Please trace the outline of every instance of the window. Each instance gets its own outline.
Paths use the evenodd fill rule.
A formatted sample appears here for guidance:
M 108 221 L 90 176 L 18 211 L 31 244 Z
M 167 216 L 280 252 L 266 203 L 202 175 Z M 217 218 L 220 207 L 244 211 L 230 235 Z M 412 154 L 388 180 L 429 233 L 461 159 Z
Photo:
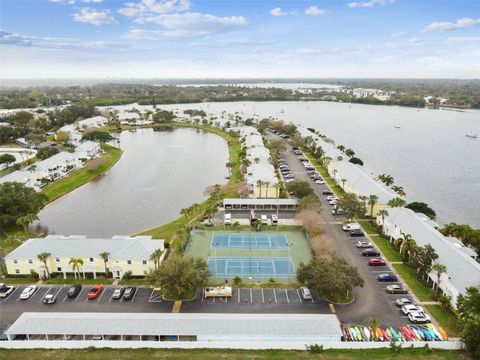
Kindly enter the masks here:
M 62 271 L 61 267 L 57 267 L 57 272 L 61 272 Z
M 32 258 L 31 260 L 30 258 L 28 261 L 29 264 L 32 264 L 33 262 Z
M 131 260 L 127 260 L 127 264 L 131 265 Z
M 14 259 L 13 262 L 15 264 L 19 263 L 18 262 L 18 260 Z
M 90 258 L 90 260 L 89 258 L 90 262 L 94 262 L 94 258 Z
M 15 269 L 15 273 L 18 274 L 20 273 L 20 270 L 19 269 Z
M 56 262 L 60 262 L 60 258 L 58 257 L 56 257 Z
M 142 262 L 144 266 L 145 265 L 147 264 L 147 260 L 143 260 Z

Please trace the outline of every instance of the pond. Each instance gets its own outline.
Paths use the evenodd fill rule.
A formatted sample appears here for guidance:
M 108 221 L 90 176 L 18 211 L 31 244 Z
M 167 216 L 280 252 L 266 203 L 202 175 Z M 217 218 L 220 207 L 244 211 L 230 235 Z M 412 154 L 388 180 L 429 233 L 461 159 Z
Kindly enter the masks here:
M 92 237 L 110 237 L 114 235 L 125 235 L 137 233 L 170 221 L 178 217 L 181 209 L 206 199 L 204 191 L 207 186 L 215 184 L 225 184 L 228 171 L 225 165 L 228 161 L 228 149 L 226 141 L 219 136 L 200 130 L 183 128 L 166 131 L 154 131 L 150 129 L 140 129 L 135 132 L 123 132 L 119 134 L 120 146 L 124 152 L 120 160 L 104 176 L 81 187 L 46 206 L 39 214 L 39 224 L 47 229 L 49 234 L 80 234 Z

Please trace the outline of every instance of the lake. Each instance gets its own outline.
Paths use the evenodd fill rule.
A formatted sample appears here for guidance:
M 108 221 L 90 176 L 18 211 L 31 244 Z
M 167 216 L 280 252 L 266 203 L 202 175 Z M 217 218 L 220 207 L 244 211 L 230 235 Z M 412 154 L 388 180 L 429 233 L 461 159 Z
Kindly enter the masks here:
M 258 119 L 271 116 L 276 118 L 314 128 L 340 144 L 352 148 L 365 163 L 365 168 L 375 174 L 387 173 L 394 177 L 396 184 L 404 187 L 409 201 L 422 201 L 430 204 L 437 213 L 437 222 L 442 223 L 451 222 L 466 223 L 480 228 L 480 139 L 467 138 L 464 134 L 473 132 L 480 135 L 480 110 L 468 110 L 464 111 L 424 109 L 390 106 L 367 105 L 330 102 L 224 102 L 220 103 L 187 104 L 160 106 L 166 109 L 185 109 L 194 108 L 203 109 L 207 112 L 219 115 L 224 111 L 231 113 L 238 112 L 244 119 L 252 116 Z M 118 108 L 131 108 L 131 105 Z
M 221 137 L 201 130 L 184 128 L 167 131 L 156 132 L 151 129 L 140 129 L 135 132 L 123 132 L 119 135 L 120 145 L 124 152 L 119 161 L 102 177 L 85 185 L 49 204 L 38 214 L 41 225 L 47 227 L 49 234 L 80 234 L 92 237 L 110 237 L 114 235 L 125 235 L 137 233 L 163 224 L 177 218 L 181 209 L 206 199 L 203 191 L 209 185 L 226 183 L 228 154 L 227 144 Z

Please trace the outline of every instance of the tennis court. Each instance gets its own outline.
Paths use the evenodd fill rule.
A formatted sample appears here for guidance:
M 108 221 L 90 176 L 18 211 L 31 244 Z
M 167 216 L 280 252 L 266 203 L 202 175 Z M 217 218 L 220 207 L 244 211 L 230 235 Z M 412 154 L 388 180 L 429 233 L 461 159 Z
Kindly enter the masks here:
M 231 278 L 235 276 L 257 278 L 268 278 L 272 277 L 285 279 L 289 277 L 294 278 L 296 277 L 295 267 L 291 258 L 289 257 L 269 257 L 265 258 L 259 257 L 208 257 L 208 263 L 209 269 L 214 276 L 215 277 L 226 277 Z
M 249 234 L 227 233 L 214 233 L 212 237 L 211 248 L 225 248 L 248 249 L 287 249 L 288 245 L 286 234 Z

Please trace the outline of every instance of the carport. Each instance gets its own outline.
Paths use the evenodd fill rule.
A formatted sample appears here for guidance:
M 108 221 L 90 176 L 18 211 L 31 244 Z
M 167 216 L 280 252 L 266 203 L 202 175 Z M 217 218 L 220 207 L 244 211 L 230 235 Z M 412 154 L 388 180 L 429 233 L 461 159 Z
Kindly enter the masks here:
M 277 206 L 279 211 L 294 211 L 297 209 L 298 203 L 296 199 L 286 199 L 282 198 L 276 199 L 265 199 L 261 198 L 255 199 L 250 198 L 246 199 L 236 198 L 227 198 L 223 200 L 224 209 L 227 210 L 277 210 Z
M 340 341 L 342 333 L 336 316 L 331 314 L 239 314 L 187 313 L 52 313 L 26 312 L 21 315 L 5 333 L 10 341 L 25 340 L 104 341 L 177 341 L 220 342 L 299 342 L 312 343 L 326 341 Z

